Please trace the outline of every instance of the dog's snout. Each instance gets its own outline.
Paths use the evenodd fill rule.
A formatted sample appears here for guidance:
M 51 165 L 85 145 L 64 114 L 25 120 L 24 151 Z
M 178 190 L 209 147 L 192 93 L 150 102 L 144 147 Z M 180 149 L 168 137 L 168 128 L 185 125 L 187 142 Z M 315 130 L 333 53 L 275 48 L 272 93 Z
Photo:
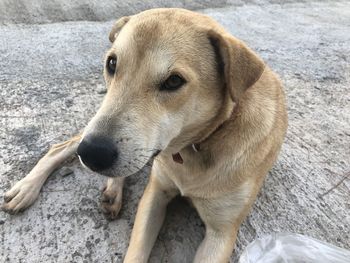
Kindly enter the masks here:
M 97 136 L 90 137 L 82 140 L 78 147 L 77 152 L 82 162 L 88 167 L 92 170 L 97 172 L 105 170 L 109 168 L 114 164 L 117 159 L 118 155 L 117 149 L 111 140 L 105 137 Z

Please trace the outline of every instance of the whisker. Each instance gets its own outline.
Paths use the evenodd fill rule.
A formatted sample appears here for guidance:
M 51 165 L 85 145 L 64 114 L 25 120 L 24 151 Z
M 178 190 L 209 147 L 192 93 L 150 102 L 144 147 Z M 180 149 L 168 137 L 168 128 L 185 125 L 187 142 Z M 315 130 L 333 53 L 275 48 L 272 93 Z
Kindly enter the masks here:
M 135 149 L 134 150 L 134 151 L 138 151 L 151 152 L 155 152 L 161 150 L 159 149 L 153 148 L 155 149 L 147 148 L 137 148 Z

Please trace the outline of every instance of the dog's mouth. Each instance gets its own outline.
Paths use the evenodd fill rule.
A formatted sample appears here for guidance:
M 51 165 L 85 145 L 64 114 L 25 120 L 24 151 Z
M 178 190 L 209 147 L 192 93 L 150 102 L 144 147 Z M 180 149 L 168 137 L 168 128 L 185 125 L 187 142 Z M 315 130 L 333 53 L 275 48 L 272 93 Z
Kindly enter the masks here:
M 102 171 L 96 173 L 109 177 L 128 177 L 136 174 L 143 170 L 147 167 L 152 167 L 153 162 L 156 157 L 161 153 L 161 150 L 155 150 L 153 154 L 151 155 L 147 161 L 142 164 L 140 164 L 140 160 L 136 158 L 134 160 L 130 160 L 127 165 L 121 165 L 121 167 L 116 167 Z
M 154 159 L 155 158 L 160 154 L 161 150 L 156 150 L 153 154 L 150 159 Z
M 153 162 L 156 157 L 160 154 L 161 150 L 156 150 L 151 156 L 149 159 L 141 169 L 138 169 L 140 170 L 135 173 L 137 173 L 142 170 L 146 167 L 151 167 Z
M 82 165 L 92 171 L 98 174 L 104 175 L 108 177 L 126 177 L 137 173 L 142 170 L 147 166 L 151 166 L 154 159 L 158 156 L 161 151 L 159 148 L 151 149 L 139 148 L 131 149 L 124 146 L 124 150 L 122 147 L 117 148 L 110 138 L 102 136 L 90 136 L 81 141 L 76 152 Z

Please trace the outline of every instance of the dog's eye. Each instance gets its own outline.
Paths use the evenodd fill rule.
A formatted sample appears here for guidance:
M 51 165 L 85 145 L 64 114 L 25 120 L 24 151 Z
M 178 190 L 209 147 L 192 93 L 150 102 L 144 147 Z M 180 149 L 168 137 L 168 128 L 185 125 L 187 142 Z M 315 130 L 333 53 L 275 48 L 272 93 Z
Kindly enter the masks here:
M 111 56 L 107 58 L 106 67 L 107 70 L 109 74 L 114 75 L 114 74 L 116 70 L 117 61 L 116 57 Z
M 161 86 L 159 90 L 172 91 L 179 89 L 182 85 L 186 83 L 186 81 L 180 76 L 176 74 L 169 76 Z

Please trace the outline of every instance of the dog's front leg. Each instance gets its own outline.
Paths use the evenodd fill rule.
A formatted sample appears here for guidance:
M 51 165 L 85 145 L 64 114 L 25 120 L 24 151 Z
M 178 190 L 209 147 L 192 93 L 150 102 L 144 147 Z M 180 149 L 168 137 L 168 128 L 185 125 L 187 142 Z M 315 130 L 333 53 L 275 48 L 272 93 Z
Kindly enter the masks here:
M 195 256 L 194 263 L 225 263 L 229 262 L 229 259 L 232 253 L 235 243 L 237 232 L 237 230 L 233 224 L 222 229 L 214 229 L 209 226 L 206 227 L 206 232 L 205 237 L 197 251 Z
M 124 260 L 125 263 L 135 262 L 139 263 L 143 262 L 147 262 L 152 248 L 162 225 L 164 220 L 167 204 L 174 196 L 178 194 L 177 190 L 175 188 L 169 187 L 169 184 L 163 184 L 157 177 L 153 176 L 153 171 L 152 175 L 139 204 L 128 250 Z
M 238 228 L 247 214 L 251 205 L 255 199 L 258 187 L 254 184 L 248 181 L 239 186 L 230 193 L 226 193 L 220 197 L 207 199 L 199 198 L 191 198 L 191 199 L 206 227 L 206 234 L 196 253 L 194 261 L 196 263 L 227 263 L 234 249 Z
M 101 201 L 101 205 L 102 209 L 106 216 L 110 219 L 115 219 L 119 213 L 120 209 L 121 209 L 122 201 L 123 189 L 125 177 L 117 177 L 113 178 L 108 178 L 106 187 L 103 189 Z
M 43 185 L 49 175 L 76 152 L 78 146 L 81 139 L 81 135 L 78 135 L 63 143 L 54 145 L 53 145 L 48 152 L 44 157 L 40 159 L 36 165 L 26 177 L 16 183 L 4 196 L 4 202 L 2 209 L 10 213 L 16 213 L 23 210 L 32 204 L 36 200 Z

